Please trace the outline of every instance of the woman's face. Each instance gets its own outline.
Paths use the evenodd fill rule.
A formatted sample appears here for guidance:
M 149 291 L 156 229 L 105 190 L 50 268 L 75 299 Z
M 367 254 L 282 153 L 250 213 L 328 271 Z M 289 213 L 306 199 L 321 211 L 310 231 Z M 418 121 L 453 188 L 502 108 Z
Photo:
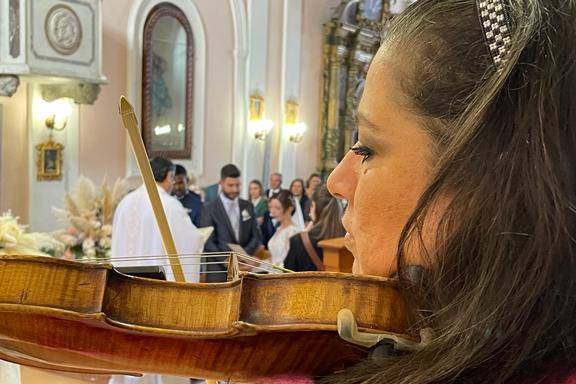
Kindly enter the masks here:
M 259 197 L 261 194 L 261 190 L 258 184 L 252 183 L 249 186 L 249 194 L 251 199 L 255 199 Z
M 269 212 L 271 217 L 278 220 L 281 220 L 284 214 L 284 210 L 279 200 L 274 198 L 275 199 L 270 199 L 268 205 Z
M 328 187 L 333 195 L 348 200 L 348 207 L 342 220 L 347 233 L 345 243 L 355 257 L 353 273 L 383 276 L 389 276 L 396 272 L 396 253 L 400 234 L 424 189 L 431 174 L 430 153 L 432 146 L 430 139 L 417 118 L 398 103 L 400 91 L 396 85 L 399 71 L 394 71 L 394 65 L 380 50 L 369 69 L 364 92 L 358 110 L 359 140 L 328 178 Z
M 313 176 L 309 181 L 309 188 L 313 191 L 321 184 L 321 180 L 319 177 Z
M 303 187 L 302 183 L 298 182 L 293 182 L 295 183 L 292 183 L 290 190 L 293 195 L 297 197 L 302 195 L 303 191 Z
M 312 222 L 316 222 L 317 218 L 316 215 L 316 204 L 313 200 L 310 205 L 310 211 L 309 215 Z

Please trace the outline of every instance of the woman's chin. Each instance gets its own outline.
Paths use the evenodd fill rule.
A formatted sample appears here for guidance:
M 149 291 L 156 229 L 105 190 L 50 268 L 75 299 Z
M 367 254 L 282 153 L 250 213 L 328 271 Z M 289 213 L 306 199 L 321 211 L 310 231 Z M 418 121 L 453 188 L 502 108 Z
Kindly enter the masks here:
M 348 232 L 347 232 L 344 237 L 344 244 L 348 250 L 354 254 L 355 252 L 355 242 L 353 236 Z
M 360 264 L 357 259 L 354 259 L 354 261 L 352 267 L 352 274 L 360 275 L 363 274 L 362 271 Z

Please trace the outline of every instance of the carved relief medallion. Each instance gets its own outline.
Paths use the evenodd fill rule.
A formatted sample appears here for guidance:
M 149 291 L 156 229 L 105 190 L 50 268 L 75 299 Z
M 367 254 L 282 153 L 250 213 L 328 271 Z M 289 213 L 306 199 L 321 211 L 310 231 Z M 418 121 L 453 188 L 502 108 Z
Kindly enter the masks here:
M 64 55 L 70 55 L 77 51 L 82 40 L 82 28 L 81 23 L 77 15 L 70 7 L 63 5 L 56 5 L 48 11 L 45 21 L 45 31 L 47 39 L 54 50 Z

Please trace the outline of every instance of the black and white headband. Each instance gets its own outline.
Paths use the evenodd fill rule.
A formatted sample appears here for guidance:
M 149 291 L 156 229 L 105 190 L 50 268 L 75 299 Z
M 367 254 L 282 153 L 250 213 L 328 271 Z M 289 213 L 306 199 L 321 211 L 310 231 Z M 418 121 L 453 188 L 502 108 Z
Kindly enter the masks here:
M 508 54 L 510 50 L 511 39 L 510 24 L 504 5 L 504 0 L 477 0 L 478 9 L 480 20 L 485 36 L 488 47 L 497 71 L 501 70 L 506 62 Z

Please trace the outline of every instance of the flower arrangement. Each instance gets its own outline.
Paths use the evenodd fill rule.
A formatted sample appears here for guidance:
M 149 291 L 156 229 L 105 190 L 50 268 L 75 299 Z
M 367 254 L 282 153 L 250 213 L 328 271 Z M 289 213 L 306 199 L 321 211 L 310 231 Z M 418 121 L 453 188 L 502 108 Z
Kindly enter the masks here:
M 100 187 L 96 187 L 92 181 L 82 175 L 77 182 L 72 193 L 65 194 L 65 205 L 63 209 L 53 207 L 54 214 L 61 220 L 67 223 L 67 229 L 55 232 L 54 236 L 66 246 L 65 258 L 76 259 L 94 259 L 109 258 L 111 245 L 112 221 L 116 207 L 128 190 L 126 179 L 117 179 L 110 190 L 105 180 Z
M 62 254 L 64 251 L 64 244 L 46 233 L 29 233 L 26 231 L 27 227 L 18 223 L 19 218 L 12 216 L 11 211 L 6 211 L 0 217 L 0 255 L 49 255 Z

